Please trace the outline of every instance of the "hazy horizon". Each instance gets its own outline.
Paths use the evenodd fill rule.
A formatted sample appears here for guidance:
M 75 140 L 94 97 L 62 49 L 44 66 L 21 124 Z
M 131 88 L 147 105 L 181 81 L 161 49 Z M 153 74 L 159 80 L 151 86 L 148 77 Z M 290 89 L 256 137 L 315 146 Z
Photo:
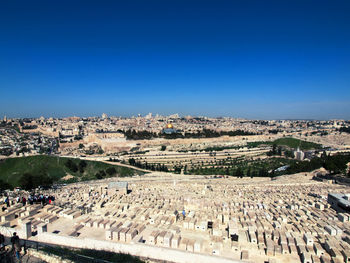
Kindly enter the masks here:
M 213 116 L 205 115 L 189 115 L 191 114 L 183 115 L 179 114 L 179 118 L 190 117 L 198 118 L 202 117 L 215 118 L 229 118 L 236 119 L 255 120 L 280 121 L 284 120 L 289 121 L 322 121 L 339 120 L 350 121 L 350 120 L 342 118 L 315 119 L 310 118 L 279 118 L 273 119 L 269 118 L 265 119 L 259 118 L 246 118 L 238 116 L 217 116 L 211 115 Z M 102 114 L 106 114 L 105 111 L 101 114 L 88 115 L 78 115 L 56 116 L 45 116 L 44 114 L 39 116 L 31 116 L 13 117 L 5 115 L 2 118 L 6 117 L 8 119 L 37 119 L 43 117 L 46 119 L 52 118 L 57 119 L 72 118 L 76 117 L 81 118 L 101 118 Z M 146 117 L 147 114 L 152 112 L 149 112 L 145 114 L 140 114 L 127 115 L 107 114 L 108 117 L 124 118 L 128 118 L 137 117 L 140 115 L 140 117 Z M 162 114 L 156 113 L 152 113 L 152 117 L 155 117 L 157 114 L 162 117 L 168 117 L 171 115 L 177 114 L 179 113 Z

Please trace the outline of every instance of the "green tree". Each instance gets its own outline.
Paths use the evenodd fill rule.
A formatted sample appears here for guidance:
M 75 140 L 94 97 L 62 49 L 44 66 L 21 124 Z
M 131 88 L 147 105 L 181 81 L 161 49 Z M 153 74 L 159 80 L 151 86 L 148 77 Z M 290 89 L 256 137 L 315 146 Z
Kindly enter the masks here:
M 78 171 L 78 168 L 76 164 L 70 159 L 69 158 L 65 164 L 65 165 L 70 171 L 74 172 L 74 173 Z
M 243 177 L 243 173 L 241 167 L 239 167 L 236 169 L 235 176 L 238 177 Z
M 250 177 L 251 175 L 251 173 L 250 166 L 247 171 L 247 175 L 245 176 Z
M 98 172 L 99 173 L 96 173 L 95 177 L 98 179 L 102 179 L 102 175 Z
M 33 176 L 29 173 L 24 173 L 19 180 L 19 183 L 20 187 L 26 190 L 30 190 L 34 188 L 34 181 Z
M 101 179 L 106 177 L 106 174 L 104 170 L 100 170 L 98 173 L 97 172 L 95 176 L 97 179 Z
M 136 162 L 134 158 L 130 158 L 128 161 L 130 165 L 134 166 Z
M 284 155 L 288 158 L 294 158 L 294 155 L 293 151 L 289 150 L 285 150 Z
M 282 148 L 280 145 L 277 150 L 277 153 L 280 157 L 282 154 Z
M 14 188 L 11 186 L 11 185 L 6 182 L 4 182 L 4 181 L 0 179 L 0 190 L 5 190 Z
M 110 167 L 106 169 L 106 173 L 110 176 L 115 175 L 117 172 L 115 168 L 114 167 Z
M 264 167 L 260 169 L 259 172 L 259 177 L 264 177 L 268 176 L 268 172 L 267 171 Z
M 277 144 L 274 143 L 272 149 L 272 155 L 275 155 L 277 152 Z
M 87 164 L 85 160 L 81 160 L 79 163 L 78 168 L 79 166 L 79 171 L 80 173 L 84 173 L 84 170 L 87 166 Z

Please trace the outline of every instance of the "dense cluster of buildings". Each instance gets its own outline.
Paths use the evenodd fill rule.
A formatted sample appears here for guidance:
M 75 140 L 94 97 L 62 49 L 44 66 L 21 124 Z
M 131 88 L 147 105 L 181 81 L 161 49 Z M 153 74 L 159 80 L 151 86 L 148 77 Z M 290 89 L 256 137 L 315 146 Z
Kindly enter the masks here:
M 326 141 L 330 146 L 346 146 L 348 138 L 343 139 L 344 136 L 339 136 L 339 127 L 348 126 L 348 122 L 343 120 L 321 121 L 277 120 L 266 121 L 229 118 L 192 117 L 192 116 L 181 117 L 176 114 L 168 116 L 151 115 L 132 117 L 109 117 L 104 113 L 101 117 L 91 117 L 45 118 L 9 119 L 5 117 L 1 123 L 2 141 L 0 145 L 3 155 L 13 154 L 19 151 L 18 140 L 26 134 L 30 137 L 37 136 L 42 140 L 35 143 L 35 139 L 31 139 L 31 146 L 21 148 L 29 154 L 35 154 L 43 145 L 52 150 L 56 150 L 52 144 L 53 140 L 57 141 L 57 152 L 66 155 L 85 155 L 112 154 L 135 150 L 135 151 L 156 148 L 164 144 L 171 144 L 168 139 L 160 138 L 159 134 L 171 134 L 175 132 L 182 134 L 195 134 L 204 130 L 216 132 L 240 131 L 258 135 L 253 140 L 270 140 L 276 137 L 289 136 L 298 137 L 319 143 Z M 146 132 L 158 135 L 152 140 L 132 140 L 126 136 L 127 131 Z M 177 145 L 169 149 L 191 149 L 199 141 L 191 138 L 183 143 L 177 141 Z M 224 136 L 226 142 L 232 142 L 233 137 Z M 4 149 L 12 147 L 11 152 Z M 242 136 L 237 136 L 242 141 Z M 253 136 L 245 136 L 250 138 Z
M 15 129 L 11 128 L 0 127 L 0 156 L 19 156 L 41 154 L 49 154 L 57 152 L 58 148 L 58 143 L 56 139 L 52 137 L 43 134 L 37 133 L 28 133 L 24 134 L 18 133 Z

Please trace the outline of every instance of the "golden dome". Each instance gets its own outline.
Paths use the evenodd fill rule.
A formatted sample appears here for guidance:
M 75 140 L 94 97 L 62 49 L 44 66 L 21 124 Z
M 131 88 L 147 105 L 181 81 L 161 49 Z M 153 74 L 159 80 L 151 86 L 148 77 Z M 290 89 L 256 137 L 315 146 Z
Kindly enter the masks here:
M 173 127 L 174 126 L 170 123 L 169 122 L 166 126 L 167 129 L 172 129 Z

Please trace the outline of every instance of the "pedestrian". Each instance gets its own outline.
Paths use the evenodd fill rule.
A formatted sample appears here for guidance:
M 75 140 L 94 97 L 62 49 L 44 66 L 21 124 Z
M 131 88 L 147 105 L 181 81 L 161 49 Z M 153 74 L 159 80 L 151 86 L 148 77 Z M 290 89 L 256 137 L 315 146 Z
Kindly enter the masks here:
M 14 232 L 12 238 L 11 236 L 12 249 L 15 253 L 17 259 L 20 259 L 20 252 L 21 250 L 20 241 L 19 237 L 18 237 L 16 232 Z
M 5 250 L 5 241 L 4 234 L 3 236 L 0 232 L 0 251 L 1 251 Z
M 33 199 L 32 195 L 29 195 L 28 198 L 29 204 L 32 205 L 33 205 Z
M 25 197 L 23 195 L 22 199 L 22 203 L 24 207 L 25 206 L 27 201 Z
M 14 232 L 12 238 L 11 236 L 12 249 L 16 254 L 16 258 L 19 259 L 20 259 L 21 245 L 19 237 L 16 232 Z
M 5 202 L 8 208 L 9 206 L 10 208 L 10 201 L 8 196 L 6 196 Z

